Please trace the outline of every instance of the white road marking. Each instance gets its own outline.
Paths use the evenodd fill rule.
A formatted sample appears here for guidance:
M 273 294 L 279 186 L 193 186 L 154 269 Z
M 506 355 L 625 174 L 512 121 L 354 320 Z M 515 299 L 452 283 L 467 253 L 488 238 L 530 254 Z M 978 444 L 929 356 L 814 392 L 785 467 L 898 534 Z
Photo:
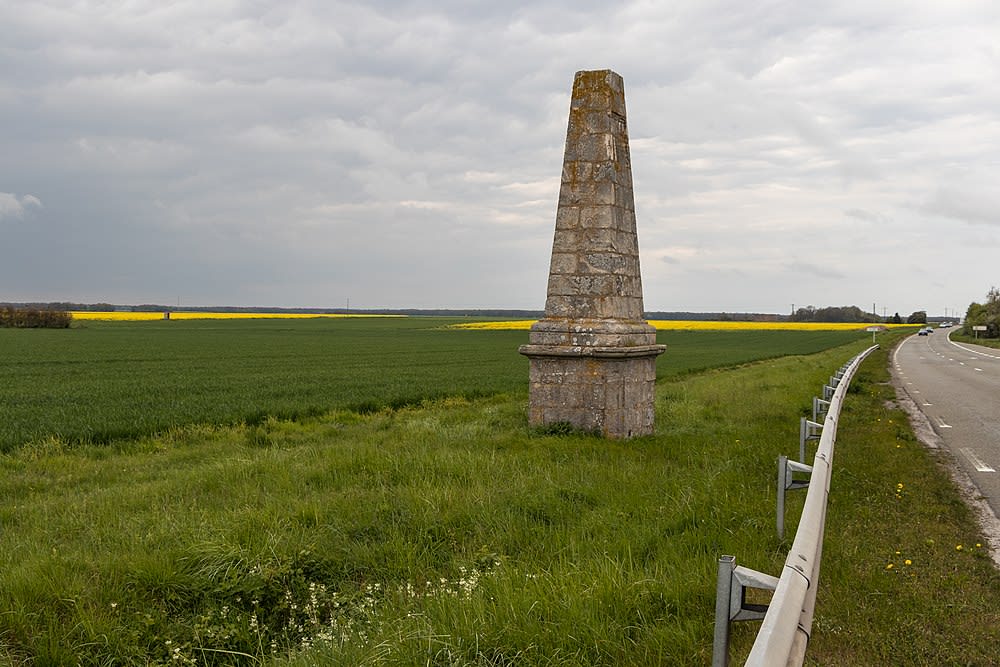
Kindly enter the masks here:
M 940 428 L 951 428 L 953 427 L 947 424 L 946 424 L 943 418 L 943 417 L 938 416 L 936 419 Z
M 948 342 L 958 348 L 964 351 L 981 356 L 997 359 L 1000 359 L 1000 356 L 983 352 L 973 349 L 964 346 L 954 342 L 949 337 Z
M 928 407 L 932 406 L 933 404 L 926 402 L 925 402 L 921 405 Z
M 996 472 L 996 470 L 984 462 L 973 452 L 971 448 L 962 448 L 961 451 L 969 460 L 971 462 L 978 472 Z
M 974 370 L 979 372 L 983 372 L 984 371 L 980 368 L 976 367 Z

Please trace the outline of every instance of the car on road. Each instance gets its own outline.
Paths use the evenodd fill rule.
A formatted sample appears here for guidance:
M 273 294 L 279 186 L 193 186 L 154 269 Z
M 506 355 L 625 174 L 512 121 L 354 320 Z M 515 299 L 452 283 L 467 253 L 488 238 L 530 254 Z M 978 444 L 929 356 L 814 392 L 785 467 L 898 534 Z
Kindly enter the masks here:
M 926 336 L 932 331 L 928 328 L 923 328 L 918 331 L 917 335 L 920 336 Z

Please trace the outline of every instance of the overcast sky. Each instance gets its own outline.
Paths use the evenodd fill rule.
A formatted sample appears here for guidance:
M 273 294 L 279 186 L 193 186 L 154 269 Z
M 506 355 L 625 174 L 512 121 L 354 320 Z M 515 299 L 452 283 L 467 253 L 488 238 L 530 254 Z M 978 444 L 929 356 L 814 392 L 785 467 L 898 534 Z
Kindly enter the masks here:
M 60 300 L 236 306 L 543 308 L 572 82 L 576 70 L 613 68 L 625 81 L 644 296 L 647 310 L 788 312 L 793 306 L 856 305 L 883 313 L 962 311 L 1000 281 L 1000 4 L 994 2 L 812 2 L 547 0 L 468 2 L 233 1 L 25 2 L 0 2 L 0 301 Z

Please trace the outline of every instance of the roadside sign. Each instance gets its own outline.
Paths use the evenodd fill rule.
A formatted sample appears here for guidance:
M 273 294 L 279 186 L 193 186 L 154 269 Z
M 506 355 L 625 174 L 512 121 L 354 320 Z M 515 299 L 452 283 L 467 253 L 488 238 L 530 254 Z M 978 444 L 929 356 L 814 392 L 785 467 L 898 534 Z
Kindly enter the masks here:
M 971 328 L 975 331 L 985 331 L 987 330 L 987 326 L 983 325 L 975 325 Z

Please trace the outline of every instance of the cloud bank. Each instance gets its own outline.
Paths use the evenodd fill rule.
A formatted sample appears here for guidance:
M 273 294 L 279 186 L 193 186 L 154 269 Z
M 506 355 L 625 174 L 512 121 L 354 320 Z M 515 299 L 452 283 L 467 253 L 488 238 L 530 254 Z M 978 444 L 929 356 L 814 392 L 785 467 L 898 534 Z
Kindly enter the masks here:
M 0 300 L 59 300 L 335 307 L 539 307 L 543 305 L 571 83 L 577 69 L 612 68 L 625 78 L 645 300 L 648 310 L 786 311 L 793 305 L 877 305 L 891 312 L 960 310 L 998 281 L 992 267 L 1000 239 L 992 188 L 1000 158 L 998 9 L 989 2 L 830 2 L 821 7 L 793 2 L 597 2 L 427 3 L 384 0 L 379 2 L 20 3 L 0 8 L 9 38 L 0 50 L 0 120 L 6 136 L 0 175 L 0 223 L 31 218 L 32 224 L 0 224 L 0 245 L 23 250 L 0 266 Z

